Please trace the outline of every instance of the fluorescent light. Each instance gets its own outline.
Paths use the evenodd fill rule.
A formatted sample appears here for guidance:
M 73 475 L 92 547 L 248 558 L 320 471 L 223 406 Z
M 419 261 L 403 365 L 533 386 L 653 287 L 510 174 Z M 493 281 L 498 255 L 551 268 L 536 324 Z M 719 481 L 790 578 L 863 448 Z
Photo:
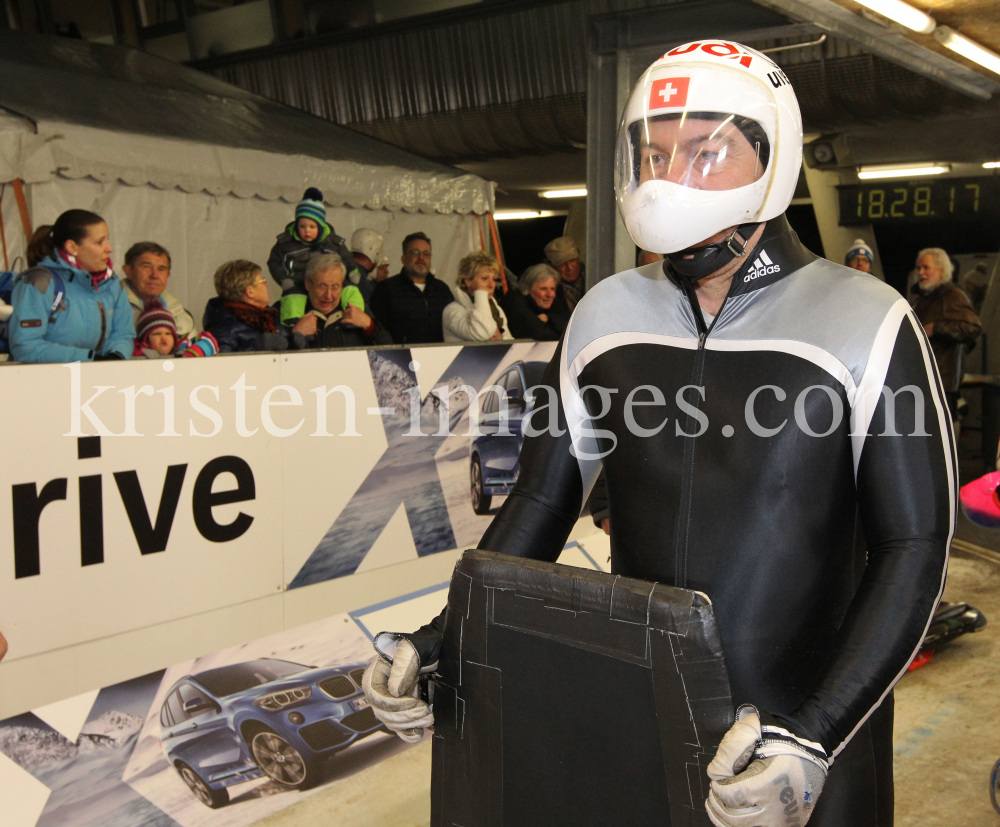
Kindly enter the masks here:
M 917 32 L 928 34 L 935 30 L 936 24 L 933 18 L 922 11 L 900 0 L 856 0 L 860 4 L 883 16 Z
M 886 178 L 909 177 L 927 175 L 934 175 L 949 172 L 951 168 L 949 164 L 924 164 L 920 165 L 893 164 L 893 165 L 863 166 L 858 169 L 858 178 L 864 180 Z
M 556 190 L 543 191 L 539 193 L 541 197 L 550 199 L 555 198 L 572 198 L 583 197 L 587 195 L 587 191 L 586 187 L 575 188 Z
M 991 169 L 1000 168 L 1000 161 L 995 161 L 991 162 L 987 162 L 982 164 L 983 168 L 987 169 Z
M 1000 74 L 1000 55 L 984 47 L 946 26 L 939 26 L 934 31 L 934 36 L 941 44 L 964 57 L 983 66 L 996 74 Z
M 563 216 L 567 214 L 566 211 L 532 210 L 510 210 L 494 212 L 493 216 L 495 220 L 507 220 L 528 219 L 544 217 Z
M 508 220 L 527 219 L 540 217 L 541 213 L 538 211 L 500 211 L 494 213 L 494 219 L 498 221 L 501 220 Z

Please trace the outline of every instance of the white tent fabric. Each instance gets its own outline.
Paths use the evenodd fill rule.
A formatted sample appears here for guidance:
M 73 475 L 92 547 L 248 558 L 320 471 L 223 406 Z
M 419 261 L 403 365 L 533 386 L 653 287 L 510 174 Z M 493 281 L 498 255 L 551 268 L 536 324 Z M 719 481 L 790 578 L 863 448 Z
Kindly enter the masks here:
M 296 203 L 309 185 L 321 189 L 328 205 L 380 210 L 448 214 L 484 213 L 493 210 L 493 184 L 471 174 L 458 176 L 293 155 L 216 145 L 46 121 L 37 122 L 36 130 L 24 119 L 6 117 L 0 125 L 0 181 L 22 178 L 28 183 L 43 183 L 57 176 L 75 180 L 87 178 L 106 184 L 118 182 L 135 186 L 147 185 L 163 190 L 176 188 L 186 192 Z
M 172 255 L 172 271 L 168 288 L 191 312 L 199 328 L 205 305 L 214 294 L 213 273 L 225 261 L 244 257 L 262 265 L 273 300 L 281 293 L 266 271 L 266 261 L 276 237 L 293 218 L 294 206 L 284 202 L 210 195 L 204 192 L 188 193 L 179 189 L 159 190 L 152 187 L 57 178 L 26 186 L 33 225 L 50 224 L 67 208 L 85 208 L 104 216 L 110 228 L 115 272 L 121 275 L 124 253 L 134 242 L 150 240 L 162 244 Z M 480 246 L 476 216 L 411 213 L 341 207 L 328 209 L 327 218 L 338 234 L 349 238 L 356 228 L 371 227 L 383 235 L 391 274 L 400 272 L 401 240 L 412 231 L 424 231 L 432 240 L 433 266 L 440 278 L 453 281 L 460 258 Z M 12 188 L 6 187 L 2 200 L 2 213 L 10 264 L 26 250 Z
M 426 172 L 221 146 L 51 122 L 38 123 L 0 111 L 0 183 L 23 179 L 32 225 L 50 224 L 66 209 L 84 207 L 106 218 L 114 247 L 113 267 L 120 276 L 125 250 L 137 241 L 157 241 L 171 252 L 173 267 L 168 289 L 191 311 L 199 328 L 205 304 L 215 293 L 212 276 L 220 263 L 237 258 L 249 259 L 264 267 L 273 243 L 294 216 L 294 206 L 307 186 L 319 186 L 328 204 L 328 220 L 338 234 L 348 239 L 356 228 L 370 227 L 383 235 L 391 273 L 399 272 L 402 238 L 418 230 L 431 236 L 435 271 L 450 282 L 462 257 L 480 246 L 478 215 L 493 208 L 493 184 L 475 176 L 447 176 Z M 0 199 L 7 267 L 23 267 L 26 243 L 12 187 L 6 186 Z M 272 299 L 280 294 L 276 284 L 268 278 Z

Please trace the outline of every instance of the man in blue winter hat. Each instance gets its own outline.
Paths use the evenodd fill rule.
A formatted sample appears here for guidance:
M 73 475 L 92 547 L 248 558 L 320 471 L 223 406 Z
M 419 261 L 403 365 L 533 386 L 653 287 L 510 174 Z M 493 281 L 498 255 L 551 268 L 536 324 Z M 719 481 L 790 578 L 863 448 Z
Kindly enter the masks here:
M 871 247 L 862 239 L 859 238 L 854 241 L 845 256 L 845 265 L 850 268 L 866 273 L 870 273 L 874 259 L 874 254 Z

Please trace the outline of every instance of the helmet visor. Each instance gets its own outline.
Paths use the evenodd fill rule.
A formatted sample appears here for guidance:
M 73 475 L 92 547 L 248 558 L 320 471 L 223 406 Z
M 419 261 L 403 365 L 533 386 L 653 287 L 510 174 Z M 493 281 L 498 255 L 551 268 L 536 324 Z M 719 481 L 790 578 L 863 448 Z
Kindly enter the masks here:
M 755 183 L 763 177 L 770 161 L 771 147 L 766 131 L 757 120 L 731 113 L 698 111 L 651 115 L 629 125 L 632 168 L 629 172 L 633 187 L 656 179 L 699 190 L 732 190 Z

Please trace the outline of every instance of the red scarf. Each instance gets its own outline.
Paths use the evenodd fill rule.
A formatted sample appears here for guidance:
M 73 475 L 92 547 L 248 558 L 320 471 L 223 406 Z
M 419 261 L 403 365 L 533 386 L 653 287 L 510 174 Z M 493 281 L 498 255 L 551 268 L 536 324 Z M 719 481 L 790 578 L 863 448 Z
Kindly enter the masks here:
M 245 324 L 263 333 L 272 333 L 277 331 L 277 310 L 270 307 L 261 308 L 242 302 L 225 301 L 222 305 L 237 318 Z
M 113 272 L 109 262 L 105 270 L 95 273 L 93 272 L 89 273 L 93 289 L 96 291 L 102 283 L 113 276 Z M 61 259 L 70 266 L 76 269 L 82 269 L 79 264 L 77 258 L 64 250 L 60 249 L 57 252 Z

